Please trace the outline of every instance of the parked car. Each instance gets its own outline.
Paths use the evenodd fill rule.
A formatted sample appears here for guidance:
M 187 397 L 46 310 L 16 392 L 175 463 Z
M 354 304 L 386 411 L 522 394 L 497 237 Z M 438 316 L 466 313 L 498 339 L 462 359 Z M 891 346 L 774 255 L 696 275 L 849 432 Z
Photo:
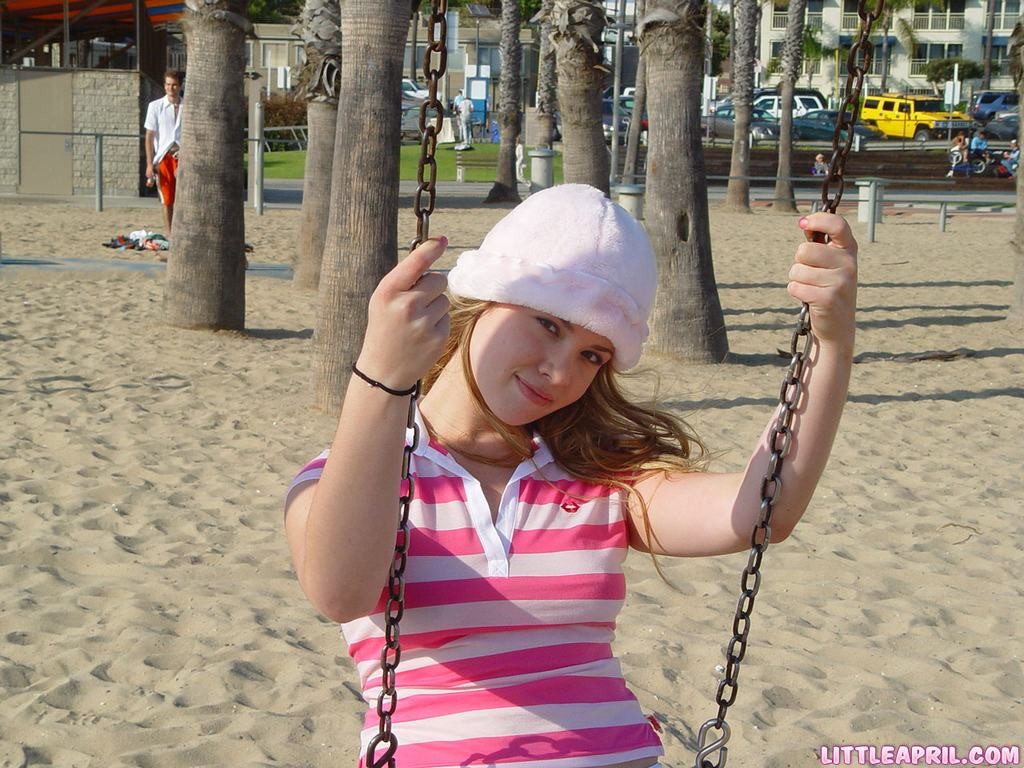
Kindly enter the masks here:
M 1012 114 L 1006 117 L 993 119 L 989 121 L 984 128 L 985 133 L 991 138 L 1002 140 L 1016 139 L 1019 138 L 1019 115 Z
M 718 107 L 712 115 L 702 115 L 701 120 L 701 126 L 705 135 L 716 138 L 732 139 L 734 134 L 735 112 L 732 104 L 726 104 Z M 778 122 L 767 112 L 761 109 L 753 108 L 751 117 L 750 132 L 751 139 L 755 142 L 770 140 L 776 140 L 778 136 Z
M 955 133 L 961 130 L 970 131 L 972 123 L 968 115 L 955 111 L 950 112 L 943 103 L 941 98 L 913 95 L 909 96 L 888 93 L 877 96 L 868 96 L 864 100 L 859 114 L 865 123 L 872 124 L 888 136 L 898 138 L 911 138 L 917 141 L 945 138 L 950 132 Z
M 612 98 L 602 99 L 602 119 L 605 141 L 610 143 L 612 139 L 613 111 Z M 619 123 L 619 144 L 625 143 L 628 130 L 629 122 L 632 113 L 623 104 L 623 100 L 620 96 Z
M 808 89 L 795 89 L 792 109 L 794 116 L 801 116 L 810 111 L 824 109 L 828 106 L 826 100 L 819 92 Z M 754 92 L 753 107 L 763 109 L 777 119 L 781 118 L 781 95 L 774 90 L 765 92 Z
M 969 116 L 978 122 L 985 123 L 995 117 L 998 112 L 1018 105 L 1018 93 L 1009 91 L 980 91 L 974 95 L 967 111 Z
M 426 99 L 429 95 L 429 91 L 421 87 L 413 80 L 409 78 L 403 78 L 402 83 L 402 97 L 403 101 L 412 100 L 417 102 Z
M 631 121 L 635 105 L 635 99 L 634 94 L 625 94 L 625 92 L 621 98 L 621 105 L 629 112 Z M 649 129 L 649 124 L 648 115 L 645 107 L 642 117 L 641 129 L 645 131 Z
M 807 140 L 826 140 L 830 141 L 833 137 L 835 126 L 840 114 L 838 110 L 819 109 L 810 111 L 799 117 L 793 117 L 793 138 Z M 875 140 L 887 138 L 884 133 L 872 127 L 859 124 L 854 126 L 854 134 L 860 136 L 862 140 Z M 842 131 L 842 136 L 845 140 L 846 131 Z

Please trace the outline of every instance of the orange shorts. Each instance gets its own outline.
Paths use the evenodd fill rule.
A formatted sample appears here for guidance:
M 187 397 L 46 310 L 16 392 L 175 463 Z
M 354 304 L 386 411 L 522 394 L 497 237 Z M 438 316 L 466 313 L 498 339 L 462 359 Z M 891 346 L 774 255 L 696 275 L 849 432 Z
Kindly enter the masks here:
M 167 206 L 173 205 L 175 201 L 176 185 L 176 179 L 178 168 L 178 157 L 168 152 L 161 160 L 158 166 L 157 173 L 157 183 L 160 199 L 163 205 Z

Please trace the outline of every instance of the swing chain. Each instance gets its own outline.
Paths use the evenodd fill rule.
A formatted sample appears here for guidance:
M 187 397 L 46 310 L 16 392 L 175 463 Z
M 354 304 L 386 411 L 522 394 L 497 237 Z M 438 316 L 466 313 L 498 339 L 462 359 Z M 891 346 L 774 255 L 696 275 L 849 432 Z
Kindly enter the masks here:
M 423 74 L 427 82 L 428 96 L 420 105 L 419 126 L 421 137 L 421 150 L 417 178 L 418 185 L 415 193 L 414 210 L 417 220 L 417 234 L 410 247 L 410 251 L 429 238 L 429 217 L 434 212 L 437 175 L 436 152 L 438 137 L 443 127 L 444 115 L 444 106 L 438 97 L 438 86 L 447 69 L 447 12 L 448 0 L 432 0 L 427 33 L 427 41 L 423 63 Z
M 833 150 L 823 182 L 821 209 L 832 213 L 836 212 L 844 190 L 844 170 L 847 157 L 852 148 L 855 136 L 854 128 L 859 114 L 861 93 L 865 74 L 870 70 L 873 47 L 869 39 L 874 22 L 883 14 L 884 0 L 877 0 L 873 11 L 868 9 L 868 0 L 859 0 L 858 12 L 861 22 L 858 38 L 851 47 L 847 59 L 847 75 L 843 99 L 838 109 L 838 115 L 833 135 Z M 833 195 L 829 195 L 833 182 L 838 187 Z
M 415 483 L 410 471 L 412 456 L 419 441 L 419 429 L 415 419 L 416 405 L 420 387 L 418 381 L 409 403 L 407 425 L 412 435 L 404 447 L 401 473 L 402 483 L 399 501 L 400 518 L 397 532 L 394 557 L 390 566 L 387 587 L 388 594 L 384 610 L 385 636 L 381 654 L 381 689 L 377 699 L 378 732 L 368 744 L 365 764 L 370 768 L 394 767 L 398 742 L 391 730 L 391 719 L 397 707 L 396 672 L 401 656 L 399 623 L 404 613 L 404 578 L 410 534 L 409 525 L 409 511 L 415 488 Z M 376 752 L 381 744 L 387 744 L 386 752 L 378 759 Z
M 726 648 L 726 668 L 716 691 L 717 715 L 702 724 L 698 735 L 695 768 L 725 768 L 730 730 L 726 718 L 728 709 L 736 700 L 740 665 L 745 655 L 754 602 L 761 584 L 761 563 L 771 537 L 771 518 L 775 504 L 782 491 L 782 466 L 791 446 L 794 415 L 802 397 L 804 368 L 813 343 L 809 306 L 803 303 L 791 341 L 791 362 L 780 389 L 777 417 L 769 432 L 768 443 L 771 452 L 760 490 L 761 500 L 758 518 L 753 530 L 747 564 L 742 571 L 741 590 L 732 625 L 733 635 Z M 843 175 L 846 159 L 851 149 L 865 72 L 870 68 L 871 48 L 869 37 L 873 23 L 882 13 L 884 0 L 878 0 L 874 10 L 869 12 L 866 0 L 859 0 L 858 11 L 861 22 L 859 38 L 851 48 L 847 65 L 848 73 L 845 94 L 833 136 L 833 151 L 822 192 L 822 209 L 835 213 L 841 199 L 844 187 Z M 834 182 L 837 186 L 835 194 L 830 196 L 830 187 Z M 815 241 L 822 242 L 825 236 L 815 235 Z M 710 742 L 714 730 L 720 734 Z M 708 758 L 717 753 L 714 762 Z
M 393 559 L 390 565 L 384 614 L 384 644 L 381 651 L 381 689 L 377 699 L 378 732 L 368 743 L 365 760 L 366 768 L 395 768 L 398 740 L 392 732 L 392 717 L 397 709 L 396 671 L 401 658 L 400 621 L 404 613 L 404 579 L 410 537 L 409 518 L 410 506 L 416 485 L 411 474 L 411 462 L 420 438 L 416 417 L 416 408 L 421 386 L 418 381 L 410 399 L 407 420 L 407 432 L 412 434 L 404 446 L 401 473 L 402 482 L 399 503 L 400 516 Z M 435 156 L 438 136 L 443 125 L 444 109 L 437 96 L 439 82 L 447 69 L 447 0 L 432 0 L 423 69 L 428 85 L 428 97 L 420 106 L 421 151 L 418 169 L 418 187 L 415 194 L 414 211 L 417 218 L 417 234 L 410 246 L 410 251 L 429 238 L 429 217 L 434 210 L 437 170 Z M 376 754 L 381 745 L 387 745 L 380 758 Z M 433 119 L 427 123 L 429 110 L 433 110 Z M 424 192 L 429 200 L 423 205 Z

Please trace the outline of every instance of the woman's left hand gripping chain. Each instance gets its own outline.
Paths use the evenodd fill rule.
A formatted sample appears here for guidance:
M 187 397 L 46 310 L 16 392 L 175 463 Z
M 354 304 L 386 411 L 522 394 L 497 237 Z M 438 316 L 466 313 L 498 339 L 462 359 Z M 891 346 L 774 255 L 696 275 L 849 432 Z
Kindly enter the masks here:
M 837 215 L 823 212 L 809 215 L 798 220 L 808 241 L 798 246 L 793 264 L 789 272 L 788 292 L 796 299 L 809 305 L 812 330 L 821 343 L 847 345 L 852 349 L 855 330 L 855 318 L 857 283 L 857 244 L 846 220 Z M 829 242 L 823 243 L 812 241 L 816 232 L 828 235 Z

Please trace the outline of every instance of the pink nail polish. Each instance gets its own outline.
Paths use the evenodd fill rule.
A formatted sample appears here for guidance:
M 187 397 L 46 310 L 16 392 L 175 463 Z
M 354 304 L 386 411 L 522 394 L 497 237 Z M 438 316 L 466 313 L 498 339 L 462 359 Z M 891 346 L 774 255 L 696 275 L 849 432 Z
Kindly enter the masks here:
M 446 248 L 448 245 L 449 241 L 447 237 L 443 235 L 441 235 L 438 239 L 442 247 Z
M 800 217 L 798 224 L 802 229 L 806 229 L 808 225 L 808 221 L 806 217 L 802 217 L 801 219 Z

